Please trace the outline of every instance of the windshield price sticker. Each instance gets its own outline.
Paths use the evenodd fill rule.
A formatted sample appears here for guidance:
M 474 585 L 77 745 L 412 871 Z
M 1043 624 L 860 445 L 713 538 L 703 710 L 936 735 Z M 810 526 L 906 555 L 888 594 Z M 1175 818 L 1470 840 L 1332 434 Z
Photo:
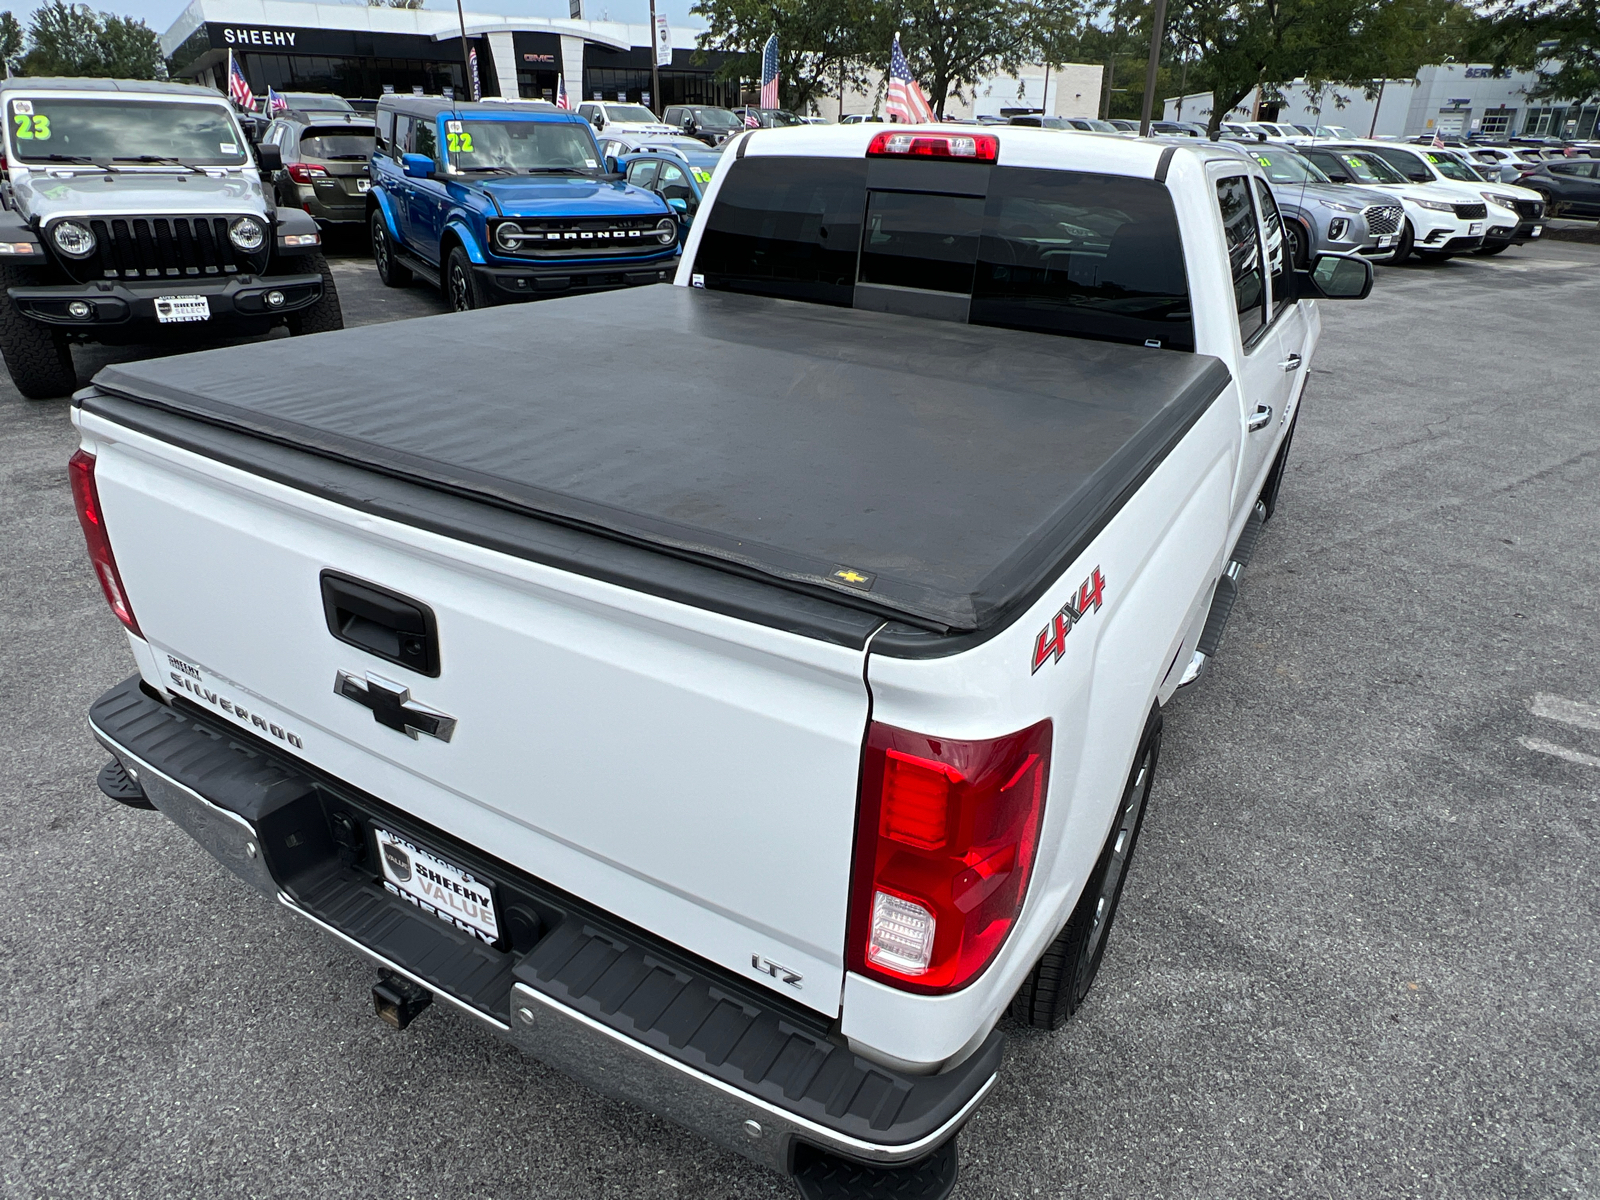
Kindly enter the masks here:
M 692 173 L 694 178 L 698 183 L 705 184 L 709 183 L 712 175 L 711 171 L 701 168 L 693 168 Z
M 17 139 L 30 140 L 49 140 L 51 136 L 50 121 L 49 117 L 44 115 L 31 115 L 31 105 L 28 113 L 20 112 L 22 102 L 18 102 L 14 114 L 15 132 Z
M 472 153 L 474 149 L 472 133 L 453 131 L 447 131 L 447 151 L 451 153 Z M 449 124 L 460 126 L 460 122 L 450 122 Z

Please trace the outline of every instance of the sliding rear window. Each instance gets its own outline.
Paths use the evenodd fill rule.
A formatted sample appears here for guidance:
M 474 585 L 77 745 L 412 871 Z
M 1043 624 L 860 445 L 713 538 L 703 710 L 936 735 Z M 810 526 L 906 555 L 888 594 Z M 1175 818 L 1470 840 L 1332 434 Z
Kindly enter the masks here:
M 694 268 L 706 287 L 848 306 L 883 309 L 885 285 L 903 295 L 906 312 L 918 312 L 916 294 L 947 297 L 942 311 L 963 312 L 971 323 L 1192 351 L 1194 336 L 1181 240 L 1170 195 L 1164 185 L 1146 179 L 1046 169 L 967 166 L 954 184 L 947 165 L 926 164 L 927 191 L 916 175 L 898 175 L 888 190 L 868 189 L 868 165 L 865 160 L 762 157 L 735 162 L 710 211 Z M 941 185 L 966 191 L 966 195 L 943 194 Z

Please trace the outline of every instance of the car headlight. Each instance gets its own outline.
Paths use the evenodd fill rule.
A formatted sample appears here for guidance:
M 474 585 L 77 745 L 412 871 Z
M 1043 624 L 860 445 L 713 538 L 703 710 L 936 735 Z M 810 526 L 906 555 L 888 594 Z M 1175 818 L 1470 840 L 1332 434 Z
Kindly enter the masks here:
M 1425 199 L 1419 199 L 1414 202 L 1420 207 L 1430 210 L 1450 213 L 1454 215 L 1454 205 L 1451 203 Z
M 1361 211 L 1360 207 L 1326 199 L 1323 199 L 1319 202 L 1325 207 L 1335 211 L 1347 213 L 1356 213 Z
M 265 243 L 266 231 L 262 223 L 251 217 L 238 217 L 230 223 L 228 229 L 229 238 L 235 247 L 247 253 L 258 251 Z
M 512 253 L 518 250 L 523 240 L 523 232 L 520 226 L 512 222 L 505 222 L 496 227 L 494 238 L 496 245 L 502 249 Z
M 669 245 L 676 241 L 678 233 L 678 226 L 676 221 L 670 218 L 664 218 L 658 222 L 655 231 L 656 238 L 663 245 Z
M 72 258 L 83 258 L 93 253 L 96 245 L 96 239 L 91 229 L 83 224 L 69 220 L 58 223 L 51 234 L 52 241 L 58 250 Z
M 1506 194 L 1485 191 L 1481 193 L 1486 201 L 1499 205 L 1508 209 L 1515 210 L 1518 202 L 1516 198 Z

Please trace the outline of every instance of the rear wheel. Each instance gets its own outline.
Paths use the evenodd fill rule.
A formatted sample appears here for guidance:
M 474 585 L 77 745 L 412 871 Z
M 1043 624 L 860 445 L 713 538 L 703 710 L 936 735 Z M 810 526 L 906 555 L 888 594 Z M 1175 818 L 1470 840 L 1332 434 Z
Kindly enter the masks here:
M 322 296 L 310 307 L 288 315 L 285 320 L 291 335 L 296 336 L 344 329 L 344 323 L 336 285 L 324 255 L 320 252 L 304 256 L 296 265 L 303 273 L 318 272 L 322 278 Z
M 1065 928 L 1049 946 L 1012 1001 L 1010 1012 L 1015 1021 L 1037 1028 L 1056 1029 L 1076 1011 L 1091 988 L 1101 964 L 1127 872 L 1143 822 L 1160 748 L 1162 719 L 1158 708 L 1148 719 L 1107 840 Z
M 370 221 L 370 236 L 375 265 L 381 282 L 390 287 L 404 287 L 410 284 L 412 277 L 411 271 L 396 260 L 393 244 L 389 237 L 386 223 L 380 211 L 373 209 Z
M 34 270 L 0 265 L 0 353 L 19 392 L 29 399 L 43 400 L 68 395 L 78 386 L 68 342 L 63 335 L 22 315 L 4 292 L 6 288 L 43 282 Z

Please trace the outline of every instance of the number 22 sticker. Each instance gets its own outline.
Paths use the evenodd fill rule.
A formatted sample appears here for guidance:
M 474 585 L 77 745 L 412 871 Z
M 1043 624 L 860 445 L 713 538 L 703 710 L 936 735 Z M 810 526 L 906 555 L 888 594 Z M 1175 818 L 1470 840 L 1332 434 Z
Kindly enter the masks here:
M 447 151 L 453 153 L 472 153 L 474 149 L 472 134 L 465 132 L 447 132 Z
M 23 140 L 49 140 L 51 136 L 49 117 L 44 115 L 34 115 L 18 112 L 13 115 L 16 137 Z

